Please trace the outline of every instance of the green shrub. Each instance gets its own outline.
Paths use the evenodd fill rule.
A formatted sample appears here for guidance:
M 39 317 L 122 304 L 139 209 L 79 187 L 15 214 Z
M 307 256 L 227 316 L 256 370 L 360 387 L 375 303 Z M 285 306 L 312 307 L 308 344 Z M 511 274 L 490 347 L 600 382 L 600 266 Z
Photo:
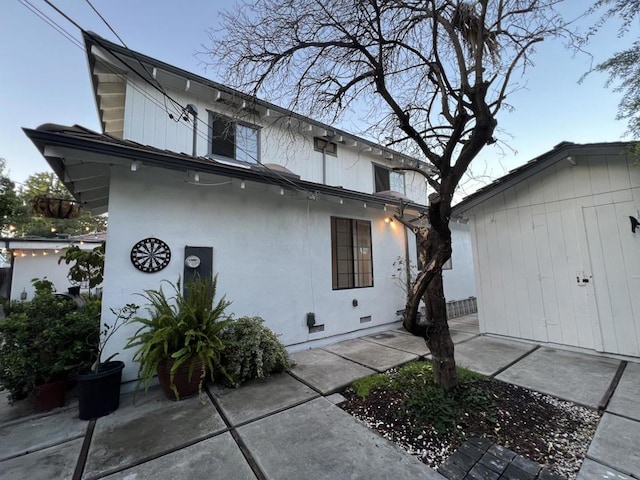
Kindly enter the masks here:
M 9 391 L 9 402 L 25 398 L 38 385 L 67 378 L 91 360 L 90 344 L 96 340 L 99 334 L 100 303 L 95 301 L 88 302 L 83 310 L 78 310 L 75 302 L 54 294 L 50 288 L 39 288 L 31 302 L 12 302 L 9 315 L 0 325 L 0 389 Z
M 404 399 L 404 406 L 402 414 L 410 417 L 416 428 L 420 428 L 424 425 L 431 425 L 439 435 L 457 434 L 456 426 L 468 416 L 481 415 L 486 416 L 493 406 L 492 398 L 478 386 L 478 381 L 484 377 L 458 366 L 459 387 L 451 391 L 447 391 L 434 384 L 432 363 L 425 361 L 417 361 L 408 363 L 385 374 L 376 374 L 356 381 L 352 385 L 357 395 L 365 399 L 370 393 L 382 388 L 395 392 L 402 392 Z
M 264 320 L 259 317 L 241 317 L 226 326 L 221 335 L 225 348 L 221 353 L 220 366 L 228 376 L 221 375 L 227 385 L 236 387 L 247 380 L 265 377 L 272 373 L 288 371 L 293 365 L 283 345 L 272 331 L 263 325 Z

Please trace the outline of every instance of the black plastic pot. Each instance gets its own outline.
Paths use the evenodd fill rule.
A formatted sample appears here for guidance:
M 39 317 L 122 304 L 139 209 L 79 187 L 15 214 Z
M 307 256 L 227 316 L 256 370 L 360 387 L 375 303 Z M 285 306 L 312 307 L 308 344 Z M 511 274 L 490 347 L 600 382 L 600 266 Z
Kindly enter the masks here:
M 104 416 L 116 410 L 119 406 L 121 378 L 124 362 L 120 361 L 112 361 L 101 365 L 100 371 L 95 373 L 91 372 L 82 373 L 76 376 L 78 384 L 79 408 L 79 418 L 83 420 L 88 420 Z

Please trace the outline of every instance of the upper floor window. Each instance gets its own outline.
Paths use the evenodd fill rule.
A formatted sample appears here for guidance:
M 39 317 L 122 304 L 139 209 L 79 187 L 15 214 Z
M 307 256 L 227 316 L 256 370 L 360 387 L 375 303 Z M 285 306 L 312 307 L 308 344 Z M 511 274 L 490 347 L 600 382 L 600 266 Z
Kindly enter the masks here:
M 253 126 L 237 122 L 225 117 L 209 112 L 209 154 L 248 163 L 258 163 L 260 159 L 259 154 L 259 129 Z
M 381 165 L 373 164 L 374 174 L 374 180 L 375 192 L 392 191 L 398 192 L 404 195 L 405 193 L 405 180 L 404 173 L 394 171 L 387 167 Z
M 366 221 L 344 218 L 331 217 L 332 263 L 333 290 L 366 287 L 373 287 L 373 282 L 371 227 L 370 222 Z
M 337 144 L 329 141 L 323 138 L 314 137 L 314 149 L 317 151 L 324 152 L 330 155 L 337 156 Z

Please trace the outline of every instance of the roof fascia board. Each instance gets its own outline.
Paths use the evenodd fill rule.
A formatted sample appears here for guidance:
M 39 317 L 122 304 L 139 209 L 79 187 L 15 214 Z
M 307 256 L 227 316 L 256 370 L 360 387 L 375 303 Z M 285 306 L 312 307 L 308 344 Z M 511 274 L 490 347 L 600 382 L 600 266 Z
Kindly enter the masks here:
M 145 55 L 122 47 L 92 33 L 84 32 L 85 49 L 88 56 L 96 55 L 96 51 L 107 50 L 120 66 L 122 62 L 110 52 L 113 50 L 137 63 L 138 61 L 160 69 L 210 88 L 215 89 L 242 100 L 248 101 L 286 117 L 290 117 L 296 120 L 313 125 L 321 130 L 333 131 L 337 136 L 347 137 L 369 147 L 374 148 L 412 162 L 415 162 L 430 169 L 434 168 L 426 162 L 360 137 L 353 134 L 289 110 L 227 86 Z M 127 68 L 139 74 L 144 76 L 147 72 L 140 72 L 131 66 Z M 108 61 L 108 56 L 102 53 L 101 58 Z M 94 83 L 94 96 L 97 95 L 97 88 Z M 94 46 L 98 46 L 98 50 L 94 50 Z
M 366 202 L 373 204 L 403 206 L 421 210 L 427 206 L 412 202 L 407 202 L 390 197 L 384 197 L 316 183 L 303 180 L 281 178 L 260 170 L 242 168 L 198 160 L 198 159 L 175 156 L 170 153 L 154 152 L 145 151 L 139 148 L 87 139 L 74 138 L 60 133 L 29 129 L 24 128 L 24 132 L 36 145 L 41 152 L 50 147 L 75 149 L 107 156 L 102 160 L 109 161 L 113 165 L 113 157 L 121 158 L 127 161 L 140 161 L 151 166 L 179 171 L 195 170 L 259 183 L 272 184 L 285 188 L 290 188 L 292 184 L 304 190 L 341 198 Z M 56 173 L 60 178 L 64 178 L 64 165 L 60 157 L 45 157 Z
M 607 155 L 621 153 L 622 149 L 631 145 L 629 142 L 615 142 L 609 143 L 587 144 L 583 145 L 577 144 L 567 144 L 557 150 L 552 150 L 540 156 L 538 161 L 533 166 L 526 168 L 526 164 L 521 167 L 522 171 L 514 175 L 511 179 L 493 186 L 489 185 L 486 191 L 478 194 L 474 199 L 473 193 L 468 202 L 464 200 L 452 208 L 452 215 L 461 215 L 469 210 L 525 180 L 552 166 L 558 162 L 570 156 L 582 156 Z M 548 158 L 541 158 L 547 156 L 548 154 Z

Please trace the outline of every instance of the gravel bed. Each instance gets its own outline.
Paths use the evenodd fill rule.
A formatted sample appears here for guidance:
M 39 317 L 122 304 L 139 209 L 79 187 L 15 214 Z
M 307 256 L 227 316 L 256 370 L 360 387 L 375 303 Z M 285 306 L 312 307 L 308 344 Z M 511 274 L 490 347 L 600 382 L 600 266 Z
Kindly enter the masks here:
M 458 433 L 439 436 L 430 425 L 417 425 L 415 420 L 406 415 L 403 393 L 375 390 L 364 401 L 349 388 L 342 393 L 347 400 L 339 406 L 382 435 L 417 457 L 432 468 L 436 468 L 468 438 L 474 435 L 486 436 L 498 444 L 512 450 L 569 479 L 575 479 L 601 416 L 596 411 L 518 386 L 491 379 L 480 380 L 479 386 L 494 398 L 496 407 L 486 412 L 466 412 L 457 425 Z

